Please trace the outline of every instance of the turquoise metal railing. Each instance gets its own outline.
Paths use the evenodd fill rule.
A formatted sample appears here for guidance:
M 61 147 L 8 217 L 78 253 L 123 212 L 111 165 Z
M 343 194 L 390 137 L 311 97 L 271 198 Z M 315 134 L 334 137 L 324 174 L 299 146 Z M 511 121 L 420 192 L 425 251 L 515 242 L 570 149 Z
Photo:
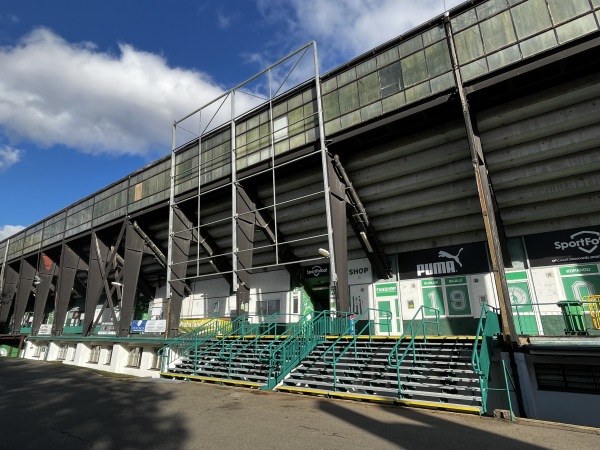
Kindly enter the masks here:
M 268 379 L 265 389 L 272 389 L 316 347 L 320 343 L 326 340 L 327 333 L 331 328 L 336 326 L 333 319 L 337 320 L 337 313 L 330 311 L 322 311 L 315 313 L 315 317 L 305 316 L 292 328 L 290 328 L 285 340 L 274 345 L 270 345 L 262 350 L 259 357 L 261 361 L 268 363 Z
M 416 363 L 416 339 L 420 332 L 423 337 L 423 342 L 427 342 L 427 325 L 435 325 L 438 337 L 440 334 L 440 314 L 438 309 L 423 305 L 419 308 L 406 328 L 404 333 L 392 349 L 388 355 L 388 363 L 391 368 L 396 368 L 397 372 L 398 390 L 398 397 L 402 399 L 402 382 L 400 374 L 400 368 L 404 360 L 412 349 L 413 363 Z M 398 355 L 398 349 L 404 339 L 410 336 L 411 338 L 408 345 L 399 359 Z M 426 317 L 426 311 L 433 312 L 433 319 Z M 419 325 L 414 327 L 417 320 Z M 421 317 L 419 322 L 418 319 L 419 314 Z M 410 330 L 410 335 L 406 333 Z
M 337 371 L 337 364 L 350 348 L 354 348 L 354 358 L 357 358 L 357 352 L 356 343 L 359 336 L 368 336 L 369 342 L 376 333 L 375 327 L 385 323 L 387 330 L 391 330 L 391 324 L 392 316 L 391 312 L 383 310 L 369 308 L 360 315 L 355 318 L 355 324 L 350 324 L 348 319 L 346 327 L 340 335 L 321 356 L 324 363 L 332 365 L 334 383 L 333 384 L 333 390 L 336 391 L 338 382 Z M 349 336 L 353 336 L 346 346 L 342 348 L 338 344 Z M 365 320 L 368 321 L 360 329 L 356 329 L 356 324 Z M 379 320 L 370 320 L 370 317 L 379 317 Z M 352 330 L 353 326 L 355 328 L 353 333 Z M 347 318 L 351 314 L 346 314 Z M 339 353 L 335 352 L 339 349 Z
M 260 341 L 266 336 L 272 336 L 274 340 L 280 339 L 282 335 L 279 333 L 282 329 L 279 319 L 287 314 L 275 313 L 269 316 L 257 316 L 259 321 L 254 324 L 248 323 L 244 333 L 239 333 L 237 338 L 227 341 L 223 340 L 223 345 L 218 355 L 219 359 L 226 361 L 228 368 L 228 376 L 230 376 L 234 362 L 239 355 L 251 349 L 254 353 L 258 353 Z
M 227 335 L 234 329 L 238 327 L 237 322 L 243 319 L 240 317 L 232 321 L 228 319 L 214 318 L 209 320 L 193 330 L 180 336 L 163 347 L 159 350 L 158 354 L 161 359 L 161 372 L 166 371 L 171 364 L 178 359 L 185 356 L 189 356 L 191 351 L 195 351 L 200 347 L 216 337 L 220 335 Z
M 472 352 L 471 363 L 473 371 L 478 374 L 482 401 L 481 414 L 487 413 L 487 393 L 489 389 L 488 384 L 492 353 L 496 337 L 500 332 L 500 326 L 499 313 L 495 308 L 483 303 Z

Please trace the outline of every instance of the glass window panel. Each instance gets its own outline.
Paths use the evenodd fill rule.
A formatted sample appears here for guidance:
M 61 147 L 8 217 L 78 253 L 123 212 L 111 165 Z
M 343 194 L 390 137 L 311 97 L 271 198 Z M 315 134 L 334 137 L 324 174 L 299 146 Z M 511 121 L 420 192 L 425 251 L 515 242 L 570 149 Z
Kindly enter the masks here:
M 423 36 L 419 35 L 399 45 L 398 50 L 399 48 L 399 53 L 401 58 L 408 55 L 413 53 L 423 48 L 422 37 Z
M 485 58 L 478 60 L 469 64 L 465 65 L 460 68 L 461 73 L 464 81 L 470 80 L 476 77 L 484 74 L 488 72 L 487 62 Z
M 376 58 L 372 58 L 368 60 L 357 66 L 356 69 L 357 77 L 361 77 L 376 70 L 377 66 L 376 62 Z
M 473 60 L 483 55 L 483 43 L 481 37 L 480 31 L 477 25 L 459 33 L 454 36 L 458 60 L 461 65 Z
M 288 100 L 288 110 L 291 110 L 300 107 L 303 103 L 302 94 L 300 94 Z
M 401 66 L 399 61 L 390 65 L 379 70 L 379 74 L 381 86 L 381 92 L 382 98 L 400 91 L 403 87 L 402 76 L 402 71 Z
M 445 37 L 445 31 L 442 24 L 437 26 L 431 29 L 422 34 L 423 42 L 424 46 L 427 46 L 440 40 Z
M 312 101 L 316 98 L 316 91 L 314 88 L 310 88 L 302 93 L 302 97 L 303 103 L 308 103 Z
M 507 0 L 489 0 L 476 7 L 477 16 L 480 21 L 485 19 L 507 8 L 508 6 Z
M 328 135 L 333 134 L 341 130 L 341 121 L 339 118 L 336 118 L 336 119 L 325 123 L 325 134 Z
M 517 39 L 514 30 L 509 11 L 507 11 L 481 23 L 480 27 L 486 53 L 490 53 L 508 45 L 515 43 Z
M 382 104 L 378 101 L 362 108 L 361 107 L 360 113 L 362 121 L 366 121 L 373 118 L 382 115 Z
M 303 114 L 303 108 L 300 107 L 288 113 L 288 122 L 290 136 L 298 133 L 304 131 Z
M 600 8 L 600 0 L 592 0 L 592 6 L 595 8 Z
M 247 128 L 249 129 L 257 127 L 259 124 L 259 117 L 258 115 L 254 115 L 254 116 L 248 119 L 247 122 Z
M 519 50 L 518 44 L 500 51 L 493 54 L 488 57 L 488 65 L 490 70 L 494 70 L 512 63 L 521 59 L 520 48 Z
M 565 24 L 557 28 L 556 31 L 559 43 L 562 44 L 569 41 L 591 32 L 597 30 L 597 25 L 593 15 L 591 14 Z
M 278 104 L 273 107 L 273 115 L 274 117 L 278 117 L 286 113 L 287 111 L 287 102 L 283 102 Z
M 512 15 L 516 29 L 518 38 L 522 39 L 549 28 L 552 27 L 552 24 L 545 0 L 530 0 L 517 6 L 512 9 Z
M 558 45 L 554 31 L 553 29 L 542 34 L 533 37 L 527 40 L 520 43 L 521 51 L 524 58 L 528 57 L 543 51 L 554 47 Z
M 431 80 L 430 81 L 432 92 L 433 93 L 441 92 L 454 86 L 455 85 L 453 73 L 452 72 L 448 72 L 444 74 Z
M 373 102 L 380 98 L 380 90 L 378 74 L 379 73 L 375 72 L 362 78 L 358 80 L 358 84 L 359 100 L 360 106 L 364 106 Z
M 289 150 L 289 139 L 288 141 L 287 139 L 282 141 L 275 144 L 275 154 L 278 155 L 283 153 Z
M 358 83 L 354 82 L 350 84 L 339 89 L 339 102 L 340 112 L 342 115 L 347 113 L 358 108 L 359 104 L 358 99 L 358 91 L 357 84 Z
M 430 95 L 431 95 L 431 90 L 429 82 L 425 82 L 411 88 L 410 88 L 405 91 L 407 104 L 421 99 Z
M 347 128 L 354 125 L 355 125 L 361 122 L 360 115 L 360 111 L 355 111 L 351 113 L 341 117 L 341 124 L 342 128 Z
M 383 108 L 383 112 L 385 113 L 399 109 L 406 105 L 406 97 L 403 92 L 398 92 L 398 93 L 385 98 L 380 102 Z
M 324 120 L 327 121 L 340 116 L 340 107 L 338 97 L 338 91 L 335 91 L 322 97 L 323 105 L 323 110 Z
M 336 89 L 337 87 L 337 78 L 334 77 L 322 83 L 321 88 L 322 94 L 325 94 L 330 92 Z
M 290 139 L 290 148 L 295 148 L 304 145 L 306 142 L 306 138 L 304 133 L 302 133 L 296 135 L 291 138 Z
M 338 86 L 342 86 L 356 79 L 356 71 L 354 67 L 353 67 L 340 74 L 337 76 L 338 82 Z
M 451 70 L 451 61 L 448 46 L 446 41 L 441 41 L 425 49 L 425 54 L 430 77 L 434 77 L 450 70 Z
M 287 116 L 282 116 L 274 121 L 274 139 L 276 142 L 288 137 L 288 120 Z
M 588 0 L 547 0 L 553 22 L 556 25 L 564 22 L 586 12 L 591 10 L 590 5 Z
M 377 56 L 377 67 L 384 67 L 394 62 L 399 60 L 398 46 L 391 49 Z
M 451 20 L 451 24 L 453 32 L 456 33 L 473 25 L 477 22 L 477 17 L 475 9 L 473 8 L 460 15 L 455 17 Z
M 420 51 L 401 60 L 402 72 L 404 84 L 406 86 L 410 86 L 418 83 L 428 78 L 427 65 L 425 59 L 424 51 Z

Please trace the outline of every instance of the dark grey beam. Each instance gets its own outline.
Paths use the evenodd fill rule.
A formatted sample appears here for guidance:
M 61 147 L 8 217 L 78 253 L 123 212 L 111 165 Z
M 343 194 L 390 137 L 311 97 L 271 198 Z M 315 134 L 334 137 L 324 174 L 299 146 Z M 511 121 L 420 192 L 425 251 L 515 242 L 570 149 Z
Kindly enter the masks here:
M 185 290 L 186 284 L 184 280 L 187 274 L 187 262 L 189 258 L 190 245 L 192 238 L 192 231 L 193 223 L 177 205 L 172 205 L 172 240 L 170 268 L 171 272 L 170 280 L 171 298 L 167 299 L 168 303 L 167 322 L 167 337 L 176 337 L 179 333 L 179 326 L 182 302 L 186 292 Z
M 236 309 L 238 316 L 248 312 L 249 308 L 250 295 L 251 275 L 249 271 L 252 267 L 254 239 L 254 233 L 256 221 L 256 204 L 246 195 L 243 187 L 238 183 L 236 186 L 236 226 L 237 248 L 235 252 L 235 257 L 237 260 L 236 281 L 237 279 L 236 303 Z
M 60 268 L 57 285 L 57 291 L 55 295 L 55 321 L 52 332 L 53 335 L 62 335 L 73 288 L 77 271 L 81 263 L 81 259 L 68 245 L 63 243 L 61 251 Z M 89 312 L 91 322 L 94 312 Z M 84 321 L 88 320 L 87 308 Z
M 120 319 L 117 330 L 115 326 L 118 337 L 124 337 L 128 335 L 133 317 L 133 312 L 136 299 L 137 288 L 142 258 L 145 245 L 144 240 L 132 224 L 128 222 L 125 239 L 125 251 L 123 268 L 122 272 L 123 276 L 122 281 L 123 284 L 122 293 Z
M 336 310 L 341 311 L 350 311 L 349 299 L 348 270 L 347 239 L 346 214 L 346 199 L 345 186 L 337 175 L 335 170 L 333 158 L 327 157 L 327 166 L 329 182 L 329 189 L 333 242 L 333 250 L 335 253 L 335 268 L 331 268 L 332 273 L 337 275 L 337 280 L 335 280 L 335 294 Z
M 333 162 L 334 169 L 338 177 L 345 186 L 347 206 L 346 212 L 347 218 L 355 233 L 373 268 L 376 275 L 379 279 L 389 279 L 392 275 L 392 269 L 390 265 L 386 254 L 375 230 L 371 224 L 366 210 L 363 205 L 351 181 L 340 160 L 338 155 L 333 155 Z
M 503 228 L 498 208 L 495 199 L 476 122 L 468 101 L 463 84 L 453 39 L 452 30 L 449 22 L 446 18 L 445 27 L 453 63 L 455 80 L 461 104 L 467 136 L 471 154 L 482 212 L 494 278 L 500 306 L 503 334 L 510 342 L 519 343 L 513 317 L 505 271 L 505 266 L 502 248 L 507 248 L 506 238 L 503 234 Z
M 216 243 L 210 234 L 202 227 L 200 227 L 199 236 L 196 234 L 196 230 L 194 228 L 194 236 L 206 255 L 210 257 L 210 262 L 214 269 L 223 276 L 231 288 L 233 281 L 230 275 L 233 269 L 231 264 L 223 254 L 223 252 Z
M 36 297 L 34 307 L 34 317 L 31 334 L 36 336 L 37 334 L 43 319 L 48 296 L 52 285 L 53 276 L 58 269 L 56 264 L 49 256 L 42 252 L 40 260 L 38 264 L 38 274 L 40 281 L 36 288 Z
M 24 258 L 22 258 L 19 274 L 19 283 L 15 308 L 13 318 L 14 316 L 14 321 L 11 330 L 12 333 L 20 333 L 21 324 L 32 290 L 34 277 L 36 273 L 35 267 Z
M 7 325 L 9 314 L 13 303 L 19 280 L 19 274 L 10 265 L 6 264 L 4 271 L 4 281 L 1 294 L 0 292 L 0 334 L 2 333 Z

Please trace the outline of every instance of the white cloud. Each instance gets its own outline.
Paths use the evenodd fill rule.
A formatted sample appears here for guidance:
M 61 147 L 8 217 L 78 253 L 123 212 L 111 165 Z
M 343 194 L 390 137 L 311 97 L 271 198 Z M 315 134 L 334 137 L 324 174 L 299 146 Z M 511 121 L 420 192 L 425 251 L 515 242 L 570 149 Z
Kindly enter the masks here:
M 316 40 L 320 49 L 324 48 L 325 57 L 336 65 L 373 48 L 441 14 L 446 10 L 465 2 L 462 0 L 291 0 L 285 4 L 275 0 L 257 0 L 258 5 L 264 16 L 271 20 L 286 21 L 288 33 L 293 33 L 302 42 L 309 40 Z
M 0 241 L 1 241 L 11 236 L 24 229 L 25 227 L 21 226 L 5 225 L 4 226 L 0 226 Z
M 0 147 L 0 173 L 5 171 L 13 165 L 19 162 L 22 152 L 21 150 L 7 146 L 3 147 Z
M 121 44 L 118 56 L 100 52 L 90 43 L 69 43 L 48 29 L 40 28 L 28 35 L 15 47 L 0 47 L 0 128 L 14 141 L 28 140 L 40 146 L 64 145 L 88 153 L 143 154 L 166 154 L 170 149 L 170 129 L 173 122 L 221 94 L 223 90 L 204 73 L 169 67 L 161 56 L 137 50 L 129 45 Z

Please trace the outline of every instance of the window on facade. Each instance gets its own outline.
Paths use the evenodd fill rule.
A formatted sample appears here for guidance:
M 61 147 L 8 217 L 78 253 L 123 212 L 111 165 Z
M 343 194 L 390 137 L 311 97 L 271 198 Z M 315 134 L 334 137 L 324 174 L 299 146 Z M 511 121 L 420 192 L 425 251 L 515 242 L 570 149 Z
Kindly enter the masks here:
M 67 344 L 61 344 L 58 351 L 57 358 L 59 360 L 65 360 L 67 356 L 68 346 Z
M 542 390 L 548 390 L 578 392 L 600 394 L 600 365 L 577 365 L 557 364 L 535 363 L 534 367 L 538 384 L 538 388 Z
M 268 316 L 280 312 L 280 299 L 272 299 L 268 300 L 257 300 L 257 315 Z
M 101 350 L 101 346 L 100 345 L 96 345 L 91 348 L 88 362 L 91 363 L 98 363 L 100 355 Z
M 132 367 L 140 367 L 142 351 L 142 347 L 135 347 L 130 349 L 128 357 L 127 366 Z
M 110 365 L 112 357 L 112 353 L 113 349 L 112 347 L 108 347 L 105 354 L 104 360 L 104 364 L 106 365 Z

